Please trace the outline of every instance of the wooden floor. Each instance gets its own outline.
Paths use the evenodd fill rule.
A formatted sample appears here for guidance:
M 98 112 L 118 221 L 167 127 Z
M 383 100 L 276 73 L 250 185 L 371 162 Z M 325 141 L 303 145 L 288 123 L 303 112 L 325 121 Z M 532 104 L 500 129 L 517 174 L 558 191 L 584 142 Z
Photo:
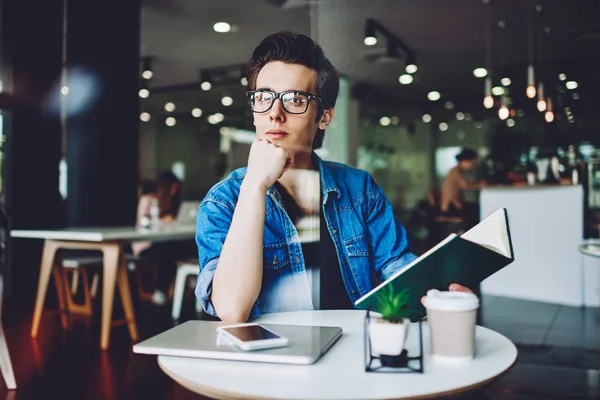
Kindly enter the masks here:
M 107 352 L 99 349 L 99 317 L 88 320 L 73 320 L 69 330 L 64 332 L 50 292 L 47 306 L 42 318 L 39 337 L 32 340 L 30 333 L 33 304 L 10 299 L 5 302 L 4 324 L 19 389 L 10 393 L 0 382 L 0 399 L 22 400 L 27 399 L 203 399 L 173 382 L 157 366 L 156 357 L 133 354 L 126 325 L 115 326 L 112 331 L 111 343 Z M 504 334 L 516 343 L 519 350 L 519 361 L 509 373 L 484 391 L 472 394 L 472 399 L 519 400 L 600 399 L 600 390 L 598 310 L 567 307 L 500 298 L 483 298 L 483 324 Z M 135 306 L 141 341 L 175 325 L 170 318 L 170 308 L 137 302 Z M 196 317 L 190 297 L 183 311 L 183 320 Z M 117 301 L 115 307 L 118 313 L 120 306 Z

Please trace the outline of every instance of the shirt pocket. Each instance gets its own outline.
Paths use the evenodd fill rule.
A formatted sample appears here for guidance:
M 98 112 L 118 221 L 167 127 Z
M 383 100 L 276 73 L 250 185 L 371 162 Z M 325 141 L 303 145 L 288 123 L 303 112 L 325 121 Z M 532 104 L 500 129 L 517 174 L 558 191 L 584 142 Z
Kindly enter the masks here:
M 280 269 L 285 267 L 290 264 L 290 260 L 287 243 L 282 243 L 280 244 L 272 244 L 264 246 L 263 255 L 263 264 L 264 268 L 274 270 Z
M 354 237 L 350 239 L 344 241 L 345 246 L 349 257 L 369 257 L 369 251 L 367 242 L 366 238 L 364 234 L 359 235 Z

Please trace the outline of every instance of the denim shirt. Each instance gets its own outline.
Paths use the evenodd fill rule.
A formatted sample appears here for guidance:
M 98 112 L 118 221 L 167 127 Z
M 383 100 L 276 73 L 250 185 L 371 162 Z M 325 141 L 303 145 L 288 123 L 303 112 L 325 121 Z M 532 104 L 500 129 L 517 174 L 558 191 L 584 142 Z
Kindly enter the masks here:
M 335 247 L 345 287 L 350 300 L 354 302 L 374 288 L 376 284 L 374 273 L 382 282 L 414 260 L 417 256 L 409 251 L 407 234 L 404 228 L 394 217 L 391 204 L 368 172 L 335 162 L 324 161 L 313 154 L 319 165 L 322 196 L 322 212 Z M 284 209 L 279 193 L 272 187 L 267 191 L 263 246 L 263 279 L 260 293 L 251 311 L 250 319 L 266 313 L 307 310 L 313 310 L 312 297 L 298 233 Z M 218 317 L 211 301 L 212 281 L 223 245 L 231 223 L 246 168 L 241 168 L 232 172 L 228 177 L 211 188 L 199 206 L 197 217 L 196 241 L 199 253 L 200 272 L 196 289 L 196 295 L 205 311 L 212 316 Z

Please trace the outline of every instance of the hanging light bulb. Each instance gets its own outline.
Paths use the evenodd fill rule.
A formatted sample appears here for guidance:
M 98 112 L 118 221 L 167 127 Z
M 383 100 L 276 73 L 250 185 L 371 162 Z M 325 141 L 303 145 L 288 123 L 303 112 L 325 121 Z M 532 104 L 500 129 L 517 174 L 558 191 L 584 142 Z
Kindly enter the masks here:
M 505 120 L 509 117 L 510 113 L 508 106 L 507 96 L 503 96 L 501 101 L 501 105 L 498 111 L 498 115 L 501 120 Z
M 547 105 L 545 100 L 544 91 L 544 87 L 542 82 L 539 82 L 538 87 L 537 93 L 538 95 L 537 108 L 539 112 L 543 112 L 546 111 Z
M 536 89 L 534 81 L 535 81 L 534 66 L 531 64 L 529 64 L 527 72 L 527 85 L 526 94 L 528 98 L 534 98 L 536 94 Z
M 547 123 L 549 123 L 553 122 L 554 118 L 554 116 L 552 104 L 552 99 L 549 97 L 548 97 L 546 102 L 547 104 L 547 108 L 544 116 Z
M 490 77 L 486 77 L 485 82 L 485 95 L 483 103 L 485 108 L 487 109 L 491 109 L 493 107 L 494 103 L 491 90 L 492 83 Z

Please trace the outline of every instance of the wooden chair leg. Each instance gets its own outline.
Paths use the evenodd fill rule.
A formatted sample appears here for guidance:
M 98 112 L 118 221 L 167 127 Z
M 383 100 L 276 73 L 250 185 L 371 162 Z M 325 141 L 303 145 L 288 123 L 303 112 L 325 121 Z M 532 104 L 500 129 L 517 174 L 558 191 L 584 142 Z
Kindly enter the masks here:
M 92 300 L 96 298 L 97 294 L 98 287 L 99 281 L 99 273 L 97 272 L 95 272 L 92 279 L 92 285 L 91 283 L 90 293 Z
M 36 300 L 32 324 L 31 335 L 34 338 L 38 336 L 39 326 L 44 305 L 51 272 L 52 272 L 55 255 L 57 247 L 56 244 L 51 241 L 46 240 L 44 246 L 42 255 Z
M 111 323 L 114 301 L 114 295 L 117 273 L 119 268 L 119 264 L 122 251 L 120 244 L 106 244 L 102 246 L 103 258 L 103 286 L 102 307 L 101 332 L 100 347 L 105 351 L 108 347 L 109 343 Z
M 76 303 L 71 292 L 65 290 L 65 294 L 68 313 L 85 316 L 91 316 L 93 311 L 90 293 L 88 275 L 84 267 L 81 267 L 76 269 L 82 278 L 83 284 L 84 300 L 83 304 Z M 61 267 L 62 273 L 62 277 L 65 287 L 69 286 L 68 272 L 66 268 Z M 79 277 L 75 275 L 73 270 L 73 280 Z
M 71 292 L 72 296 L 76 294 L 78 290 L 79 276 L 79 268 L 75 268 L 72 272 Z
M 61 319 L 61 324 L 64 329 L 68 328 L 68 301 L 67 299 L 69 295 L 68 290 L 68 284 L 66 284 L 62 271 L 62 267 L 56 263 L 52 267 L 53 276 L 55 283 L 56 290 Z
M 117 277 L 117 282 L 122 303 L 131 339 L 135 342 L 138 340 L 138 335 L 133 305 L 132 302 L 127 269 L 125 260 L 122 254 Z

